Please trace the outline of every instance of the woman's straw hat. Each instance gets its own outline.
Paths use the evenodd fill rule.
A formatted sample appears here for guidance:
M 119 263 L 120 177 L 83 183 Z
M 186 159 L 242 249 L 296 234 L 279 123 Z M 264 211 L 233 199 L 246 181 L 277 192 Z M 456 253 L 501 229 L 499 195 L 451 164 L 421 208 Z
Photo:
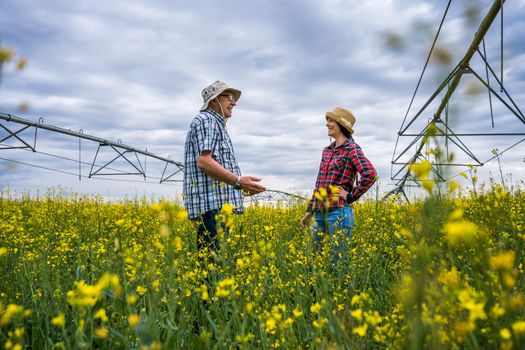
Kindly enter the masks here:
M 351 111 L 341 107 L 337 107 L 332 111 L 326 112 L 326 117 L 331 119 L 337 122 L 351 133 L 353 133 L 353 127 L 356 121 L 355 117 Z

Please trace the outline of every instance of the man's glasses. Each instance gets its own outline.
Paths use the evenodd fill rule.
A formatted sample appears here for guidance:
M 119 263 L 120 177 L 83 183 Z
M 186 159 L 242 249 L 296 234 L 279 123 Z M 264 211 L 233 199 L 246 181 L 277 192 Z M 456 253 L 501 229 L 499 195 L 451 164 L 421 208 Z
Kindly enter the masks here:
M 235 100 L 233 95 L 229 94 L 222 94 L 224 95 L 219 95 L 227 98 L 229 102 L 234 102 Z

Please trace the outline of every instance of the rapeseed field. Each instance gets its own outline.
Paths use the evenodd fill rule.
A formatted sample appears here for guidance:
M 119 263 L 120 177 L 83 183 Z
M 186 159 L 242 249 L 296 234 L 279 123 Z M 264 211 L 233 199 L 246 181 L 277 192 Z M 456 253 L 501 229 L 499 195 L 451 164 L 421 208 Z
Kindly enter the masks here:
M 111 203 L 97 197 L 85 197 L 53 191 L 36 197 L 0 191 L 0 345 L 5 349 L 519 349 L 525 348 L 525 282 L 524 277 L 525 193 L 517 187 L 510 189 L 494 184 L 474 191 L 453 190 L 408 203 L 395 198 L 383 201 L 364 201 L 354 205 L 356 223 L 346 256 L 332 257 L 328 248 L 319 252 L 309 230 L 301 228 L 300 221 L 305 209 L 305 203 L 249 206 L 243 216 L 233 215 L 230 206 L 223 208 L 219 219 L 229 227 L 229 236 L 221 236 L 221 251 L 214 261 L 199 257 L 196 251 L 195 231 L 180 203 L 139 199 Z

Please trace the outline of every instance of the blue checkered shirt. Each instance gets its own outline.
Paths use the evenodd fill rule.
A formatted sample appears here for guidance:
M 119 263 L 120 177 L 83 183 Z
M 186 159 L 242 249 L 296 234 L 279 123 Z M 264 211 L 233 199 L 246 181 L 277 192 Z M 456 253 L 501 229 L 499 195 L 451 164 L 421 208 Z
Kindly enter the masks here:
M 243 212 L 242 192 L 229 185 L 221 182 L 209 176 L 197 167 L 197 160 L 204 151 L 211 151 L 212 158 L 226 169 L 237 175 L 241 175 L 240 169 L 236 160 L 232 143 L 225 127 L 225 119 L 213 110 L 208 109 L 201 112 L 192 120 L 185 144 L 185 162 L 183 188 L 183 200 L 190 219 L 194 219 L 208 211 L 222 208 L 225 203 L 235 206 L 234 212 L 239 213 Z

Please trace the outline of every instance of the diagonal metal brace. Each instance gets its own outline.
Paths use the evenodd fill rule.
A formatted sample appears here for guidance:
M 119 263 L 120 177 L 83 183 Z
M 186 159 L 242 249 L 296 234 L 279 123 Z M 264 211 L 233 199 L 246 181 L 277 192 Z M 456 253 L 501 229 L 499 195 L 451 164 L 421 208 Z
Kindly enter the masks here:
M 174 165 L 178 168 L 175 171 L 168 175 L 167 176 L 166 171 L 170 163 L 171 162 L 166 161 L 164 169 L 159 183 L 170 182 L 180 182 L 183 180 L 172 180 L 171 178 L 175 176 L 177 174 L 181 172 L 183 172 L 184 168 L 181 164 L 176 164 Z
M 89 177 L 97 175 L 101 176 L 102 175 L 141 175 L 146 179 L 146 174 L 138 157 L 136 152 L 131 151 L 126 149 L 122 152 L 118 150 L 116 146 L 109 144 L 103 143 L 99 143 L 90 171 Z M 138 172 L 129 172 L 105 173 L 101 173 L 102 170 L 120 158 L 124 159 L 127 163 L 131 165 Z M 105 164 L 101 166 L 95 171 L 93 171 L 99 152 L 101 147 L 111 147 L 118 155 L 111 160 Z M 135 155 L 138 166 L 136 165 L 126 157 L 125 153 L 132 153 Z
M 25 145 L 26 146 L 12 146 L 0 147 L 0 149 L 23 149 L 28 148 L 35 152 L 35 148 L 18 136 L 18 134 L 27 129 L 31 127 L 30 126 L 26 126 L 14 132 L 9 129 L 2 124 L 0 124 L 0 127 L 5 130 L 8 134 L 7 136 L 1 139 L 0 138 L 0 143 L 1 143 L 13 137 L 20 141 L 21 143 Z M 36 134 L 35 137 L 36 139 Z

